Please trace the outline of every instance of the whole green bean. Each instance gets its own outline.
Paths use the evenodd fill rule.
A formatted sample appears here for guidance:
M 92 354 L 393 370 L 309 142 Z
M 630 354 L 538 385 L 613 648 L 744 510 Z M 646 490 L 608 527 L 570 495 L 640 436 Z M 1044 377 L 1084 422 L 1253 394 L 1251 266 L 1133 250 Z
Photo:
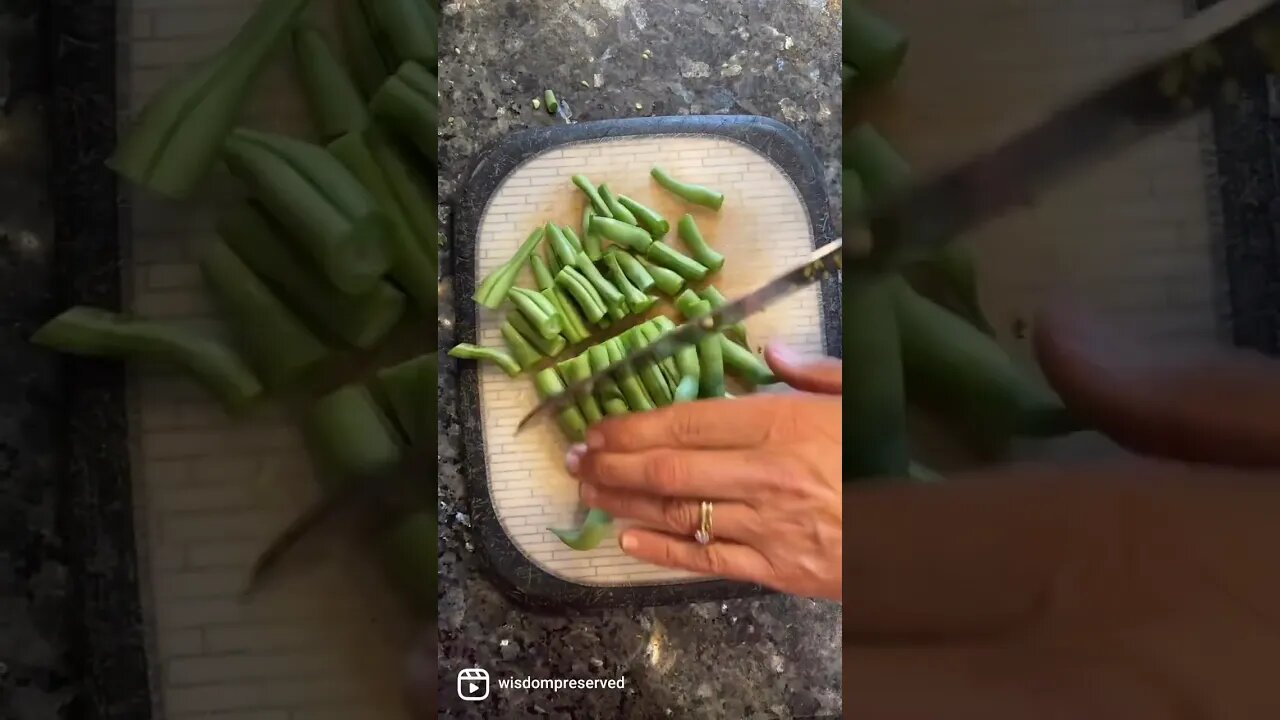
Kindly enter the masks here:
M 618 245 L 635 251 L 643 254 L 654 242 L 647 232 L 637 227 L 612 218 L 598 215 L 591 220 L 591 229 L 606 239 Z
M 769 385 L 778 382 L 777 378 L 765 363 L 758 355 L 730 340 L 725 335 L 720 335 L 724 366 L 729 373 L 743 380 L 753 386 Z
M 720 335 L 708 335 L 700 340 L 697 347 L 697 355 L 700 369 L 699 376 L 700 398 L 718 398 L 726 395 L 724 361 Z M 704 300 L 691 306 L 685 317 L 691 320 L 711 314 L 713 306 Z
M 608 254 L 615 259 L 632 284 L 642 292 L 647 293 L 655 286 L 655 279 L 640 261 L 631 253 L 617 249 L 611 249 Z M 681 280 L 677 275 L 676 279 Z
M 548 245 L 554 253 L 562 266 L 573 266 L 577 252 L 568 240 L 559 226 L 548 222 L 545 228 Z
M 570 385 L 589 378 L 591 374 L 590 362 L 587 354 L 584 353 L 557 364 L 557 369 L 566 383 Z M 591 394 L 585 394 L 577 398 L 577 405 L 589 427 L 603 420 L 604 416 L 597 399 Z
M 607 306 L 602 297 L 585 277 L 572 266 L 563 268 L 557 277 L 557 282 L 568 291 L 578 302 L 588 320 L 593 323 L 599 323 L 604 317 L 607 312 Z
M 626 298 L 622 292 L 604 277 L 590 260 L 585 253 L 579 253 L 576 258 L 574 266 L 594 287 L 604 301 L 609 313 L 615 318 L 620 319 L 628 314 Z
M 686 214 L 679 220 L 678 227 L 679 235 L 686 246 L 690 251 L 694 259 L 714 273 L 722 267 L 725 261 L 724 256 L 712 248 L 702 236 L 692 215 Z
M 670 246 L 660 242 L 654 242 L 649 247 L 645 254 L 650 262 L 673 271 L 686 280 L 697 281 L 704 279 L 708 273 L 708 268 L 695 260 L 684 255 Z
M 544 299 L 535 292 L 522 288 L 513 288 L 510 294 L 510 298 L 514 306 L 530 323 L 539 335 L 547 340 L 551 340 L 559 336 L 561 329 L 561 322 L 558 314 L 548 314 Z
M 565 338 L 559 334 L 550 339 L 543 337 L 522 313 L 517 311 L 507 313 L 506 320 L 545 357 L 556 357 L 566 348 Z
M 496 348 L 486 347 L 465 343 L 457 345 L 448 352 L 449 356 L 454 358 L 487 361 L 492 362 L 497 365 L 509 376 L 514 377 L 520 374 L 522 368 L 520 363 L 510 354 Z
M 568 225 L 563 225 L 561 229 L 566 239 L 576 254 L 586 251 L 585 250 L 581 240 L 573 228 Z
M 572 181 L 588 198 L 596 216 L 601 216 L 607 218 L 612 218 L 611 212 L 599 194 L 596 187 L 585 175 L 578 174 L 571 177 Z
M 582 226 L 582 236 L 583 249 L 592 261 L 597 261 L 601 258 L 602 252 L 601 242 L 598 235 L 591 230 L 591 221 L 595 216 L 592 206 L 589 202 L 584 208 Z
M 511 354 L 522 369 L 528 369 L 534 366 L 541 360 L 542 356 L 516 329 L 510 322 L 504 322 L 500 329 L 501 334 Z
M 612 528 L 612 518 L 605 510 L 589 509 L 585 519 L 579 528 L 571 530 L 548 528 L 548 530 L 557 536 L 566 546 L 579 551 L 587 551 L 598 547 Z
M 527 261 L 529 256 L 535 252 L 545 236 L 544 228 L 538 227 L 524 241 L 513 258 L 490 274 L 481 284 L 473 296 L 473 300 L 490 310 L 496 310 L 507 297 L 518 276 L 519 272 Z
M 546 264 L 538 253 L 532 253 L 529 258 L 529 262 L 536 284 L 540 290 L 544 290 L 554 285 L 554 280 Z
M 640 226 L 647 230 L 654 240 L 659 240 L 670 231 L 670 223 L 657 212 L 626 196 L 621 195 L 617 197 L 619 203 L 633 214 Z
M 729 303 L 724 295 L 713 285 L 707 285 L 701 292 L 701 297 L 709 302 L 713 311 Z M 725 330 L 725 335 L 745 346 L 750 349 L 745 324 L 740 322 L 732 325 Z
M 562 318 L 562 332 L 569 342 L 576 343 L 587 340 L 590 335 L 584 319 L 571 299 L 565 295 L 563 290 L 557 286 L 543 290 L 541 294 L 555 305 Z
M 699 393 L 699 382 L 698 377 L 691 375 L 685 375 L 679 382 L 673 394 L 673 404 L 677 404 L 697 400 Z
M 141 359 L 180 368 L 213 394 L 229 412 L 238 413 L 262 395 L 263 386 L 249 365 L 227 344 L 186 327 L 124 317 L 105 310 L 81 306 L 69 309 L 42 326 L 30 339 L 33 344 L 77 356 Z
M 655 406 L 635 372 L 627 366 L 617 371 L 617 379 L 619 387 L 630 410 L 634 412 L 643 412 L 653 410 Z M 604 343 L 608 352 L 610 364 L 621 361 L 625 355 L 622 338 L 616 337 Z
M 613 217 L 618 220 L 634 226 L 639 226 L 637 218 L 624 206 L 619 202 L 618 198 L 606 184 L 599 185 L 598 191 L 602 199 L 608 207 Z
M 562 429 L 573 442 L 581 442 L 585 440 L 586 422 L 580 410 L 574 405 L 560 412 L 558 419 Z M 535 374 L 534 383 L 540 397 L 546 399 L 564 393 L 567 389 L 554 368 L 547 368 Z
M 683 183 L 673 178 L 660 167 L 653 167 L 650 175 L 657 181 L 659 185 L 688 202 L 718 211 L 722 207 L 724 200 L 723 194 L 701 185 Z
M 626 299 L 626 303 L 633 313 L 642 313 L 646 311 L 656 303 L 657 298 L 648 295 L 641 291 L 633 285 L 622 270 L 615 253 L 611 253 L 603 259 L 611 281 L 623 294 Z

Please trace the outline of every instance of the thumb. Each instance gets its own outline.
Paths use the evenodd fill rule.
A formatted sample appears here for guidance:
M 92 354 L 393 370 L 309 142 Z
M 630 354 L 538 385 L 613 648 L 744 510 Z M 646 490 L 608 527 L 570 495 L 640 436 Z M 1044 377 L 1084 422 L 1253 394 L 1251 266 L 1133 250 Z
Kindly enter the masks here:
M 840 394 L 842 390 L 842 362 L 835 358 L 820 356 L 809 357 L 803 356 L 786 346 L 775 342 L 767 347 L 765 353 L 765 360 L 780 381 L 796 389 L 809 392 L 828 394 Z

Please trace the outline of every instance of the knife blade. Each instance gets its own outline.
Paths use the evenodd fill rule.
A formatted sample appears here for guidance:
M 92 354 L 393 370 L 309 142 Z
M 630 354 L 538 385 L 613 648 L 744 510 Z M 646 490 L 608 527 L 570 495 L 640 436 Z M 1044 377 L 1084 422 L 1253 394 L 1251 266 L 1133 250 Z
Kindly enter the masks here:
M 516 426 L 517 435 L 541 415 L 561 412 L 592 391 L 598 382 L 620 370 L 671 356 L 682 346 L 761 311 L 824 276 L 829 269 L 841 269 L 847 292 L 897 271 L 1002 214 L 1024 205 L 1070 175 L 1185 119 L 1219 98 L 1230 100 L 1242 80 L 1280 68 L 1280 4 L 1273 0 L 1226 0 L 1186 20 L 1181 31 L 1161 49 L 1043 117 L 990 150 L 955 165 L 923 183 L 851 215 L 847 227 L 860 228 L 880 218 L 906 217 L 905 235 L 894 244 L 874 243 L 870 252 L 858 258 L 838 241 L 817 251 L 822 263 L 806 275 L 808 263 L 771 281 L 759 289 L 703 318 L 677 327 L 643 349 L 539 402 Z

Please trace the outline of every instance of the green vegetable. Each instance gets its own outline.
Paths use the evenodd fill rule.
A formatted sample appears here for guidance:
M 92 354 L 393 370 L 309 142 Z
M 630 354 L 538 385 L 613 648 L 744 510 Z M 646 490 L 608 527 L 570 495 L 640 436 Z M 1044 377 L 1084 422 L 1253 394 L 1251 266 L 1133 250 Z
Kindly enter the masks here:
M 566 340 L 560 333 L 549 339 L 542 336 L 522 313 L 518 312 L 507 313 L 506 320 L 545 357 L 554 357 L 560 354 L 566 347 Z M 559 317 L 559 310 L 556 306 L 556 313 Z M 560 323 L 563 327 L 563 318 Z
M 670 226 L 668 221 L 655 211 L 626 196 L 619 196 L 617 201 L 635 217 L 639 225 L 647 231 L 654 240 L 659 240 L 669 232 Z
M 600 239 L 591 229 L 590 224 L 595 215 L 592 207 L 589 202 L 584 208 L 583 214 L 582 231 L 582 237 L 583 249 L 592 261 L 597 261 L 601 258 L 602 250 Z
M 723 335 L 719 335 L 724 364 L 726 371 L 753 386 L 758 386 L 776 383 L 778 379 L 759 356 L 747 349 L 733 342 Z
M 335 293 L 331 285 L 293 247 L 295 240 L 286 237 L 286 231 L 251 203 L 240 203 L 221 215 L 217 223 L 217 233 L 254 273 L 272 285 L 288 303 L 315 326 L 323 328 L 336 337 L 356 347 L 369 348 L 386 336 L 403 315 L 405 299 L 403 294 L 385 282 L 381 282 L 365 295 L 351 296 Z
M 843 360 L 857 371 L 846 374 L 843 398 L 846 415 L 855 420 L 844 427 L 845 478 L 899 478 L 906 473 L 909 458 L 902 356 L 898 325 L 895 317 L 892 287 L 896 280 L 858 288 L 846 287 L 843 299 L 844 343 Z
M 640 379 L 649 396 L 657 407 L 664 407 L 670 405 L 672 401 L 671 392 L 663 372 L 657 363 L 649 362 L 637 367 Z M 628 350 L 632 353 L 638 352 L 648 345 L 649 341 L 641 327 L 633 327 L 623 334 L 622 339 L 628 346 Z
M 371 98 L 399 65 L 391 55 L 391 50 L 376 39 L 380 34 L 366 0 L 344 0 L 335 4 L 338 15 L 338 25 L 341 29 L 348 63 L 352 68 L 354 76 L 366 98 Z
M 598 382 L 598 398 L 605 414 L 609 416 L 620 416 L 629 414 L 630 410 L 625 397 L 617 383 L 610 377 L 605 377 Z M 594 374 L 604 372 L 610 365 L 609 353 L 606 344 L 597 344 L 588 349 L 587 354 L 590 372 Z
M 538 227 L 524 241 L 513 258 L 490 274 L 481 284 L 473 296 L 473 300 L 491 310 L 497 309 L 508 295 L 518 276 L 520 270 L 528 260 L 529 256 L 535 252 L 544 237 L 544 228 Z
M 378 405 L 369 389 L 361 385 L 349 385 L 319 399 L 305 415 L 303 429 L 306 444 L 313 456 L 313 464 L 322 484 L 329 490 L 348 482 L 358 482 L 394 471 L 401 459 L 401 449 L 395 439 L 395 430 Z
M 435 257 L 428 254 L 410 224 L 385 174 L 366 143 L 364 133 L 345 134 L 328 145 L 329 152 L 347 168 L 373 197 L 389 224 L 388 250 L 391 260 L 391 277 L 415 300 L 422 316 L 433 318 L 437 315 L 438 297 L 438 269 Z
M 584 352 L 557 365 L 557 369 L 560 373 L 566 384 L 574 384 L 590 377 L 591 373 L 590 361 L 588 355 Z M 593 425 L 601 421 L 604 416 L 600 406 L 595 397 L 589 393 L 577 398 L 578 406 L 588 426 Z
M 519 375 L 524 364 L 516 360 L 512 355 L 499 349 L 474 345 L 474 344 L 463 343 L 457 345 L 449 351 L 450 357 L 462 359 L 480 360 L 493 362 L 511 377 Z M 540 358 L 534 358 L 535 363 Z M 504 331 L 504 340 L 507 335 Z
M 591 220 L 591 230 L 618 245 L 642 254 L 655 243 L 647 232 L 633 225 L 614 219 L 598 215 Z
M 434 192 L 435 178 L 428 179 L 409 163 L 388 137 L 376 127 L 372 126 L 364 132 L 365 144 L 382 170 L 383 175 L 415 237 L 426 252 L 433 267 L 438 268 L 439 243 L 437 205 Z
M 553 277 L 559 274 L 559 273 L 564 267 L 559 258 L 559 255 L 550 248 L 549 243 L 546 252 L 546 259 L 548 267 Z
M 310 4 L 310 0 L 263 0 L 232 41 L 215 55 L 171 81 L 146 105 L 134 127 L 128 131 L 108 165 L 126 178 L 153 191 L 172 198 L 186 198 L 216 162 L 224 144 L 265 64 Z
M 598 323 L 605 315 L 607 311 L 602 299 L 598 297 L 588 281 L 572 267 L 566 267 L 561 270 L 556 279 L 558 286 L 564 289 L 577 301 L 577 305 L 582 311 L 586 319 L 592 323 Z
M 621 268 L 616 253 L 610 253 L 604 259 L 605 265 L 608 272 L 610 281 L 618 288 L 625 298 L 626 304 L 633 313 L 644 313 L 656 303 L 657 299 L 641 291 L 632 284 Z
M 590 333 L 586 326 L 586 322 L 571 299 L 564 292 L 560 287 L 554 286 L 548 289 L 543 290 L 541 294 L 555 305 L 561 317 L 562 323 L 562 332 L 571 344 L 585 341 L 590 337 Z
M 589 509 L 587 514 L 582 524 L 579 528 L 572 530 L 549 528 L 547 529 L 557 536 L 564 544 L 573 549 L 581 551 L 593 550 L 600 544 L 610 531 L 612 526 L 612 518 L 607 512 L 597 509 Z
M 995 331 L 981 305 L 977 283 L 976 258 L 972 248 L 955 243 L 950 243 L 936 254 L 907 268 L 904 274 L 917 291 L 959 315 L 987 335 L 994 337 Z
M 529 256 L 529 264 L 539 290 L 546 290 L 554 285 L 554 280 L 543 259 L 538 253 L 534 253 Z
M 643 257 L 638 259 L 645 269 L 652 277 L 659 290 L 664 294 L 670 297 L 676 296 L 684 287 L 684 278 L 675 272 L 652 262 Z
M 561 412 L 558 418 L 562 429 L 573 442 L 580 442 L 584 440 L 587 427 L 585 419 L 578 408 L 571 406 Z M 567 389 L 560 377 L 553 368 L 548 368 L 536 373 L 534 380 L 535 387 L 541 398 L 546 399 L 563 393 Z
M 622 292 L 604 277 L 584 253 L 579 253 L 576 258 L 575 267 L 595 289 L 603 299 L 610 315 L 618 319 L 625 317 L 628 313 L 628 301 Z
M 695 281 L 704 279 L 708 273 L 708 268 L 695 260 L 684 255 L 670 246 L 660 242 L 652 242 L 645 254 L 646 258 L 652 263 L 675 272 L 686 280 Z
M 601 198 L 609 208 L 612 217 L 622 222 L 635 226 L 639 225 L 636 217 L 625 207 L 620 203 L 618 198 L 606 184 L 601 184 L 598 189 Z
M 524 288 L 514 287 L 509 295 L 512 303 L 529 322 L 539 335 L 546 340 L 552 340 L 558 337 L 561 330 L 561 324 L 559 314 L 552 304 L 536 292 Z
M 661 336 L 674 327 L 673 325 L 669 327 L 663 324 L 660 320 L 666 320 L 665 316 L 660 316 L 638 326 L 649 344 L 658 340 Z M 682 375 L 677 366 L 674 356 L 668 356 L 657 363 L 664 374 L 669 384 L 673 387 L 679 383 Z
M 697 346 L 697 355 L 699 366 L 699 374 L 700 398 L 718 398 L 726 395 L 725 374 L 721 335 L 710 335 L 701 339 Z M 686 320 L 694 320 L 712 313 L 712 306 L 708 301 L 703 300 L 686 305 L 687 311 L 681 311 Z
M 650 174 L 662 187 L 686 201 L 693 204 L 700 205 L 718 211 L 722 207 L 724 200 L 723 194 L 701 185 L 683 183 L 673 178 L 660 167 L 653 167 Z
M 406 80 L 406 67 L 413 67 L 413 63 L 406 63 L 396 74 L 388 78 L 370 101 L 370 108 L 373 115 L 402 137 L 413 143 L 434 165 L 437 160 L 437 130 L 438 126 L 437 97 L 429 97 L 414 87 L 411 80 Z
M 680 237 L 697 262 L 704 266 L 712 273 L 716 272 L 723 266 L 725 259 L 723 255 L 711 248 L 702 236 L 691 214 L 685 214 L 679 222 L 678 227 Z
M 571 177 L 572 181 L 587 197 L 591 205 L 595 215 L 599 217 L 612 218 L 611 212 L 598 192 L 596 186 L 584 175 L 578 174 Z
M 557 113 L 559 108 L 559 104 L 552 90 L 547 89 L 544 94 L 544 100 L 547 113 L 553 115 Z
M 585 252 L 584 247 L 580 239 L 574 230 L 569 225 L 564 225 L 559 228 L 571 247 L 573 248 L 575 254 Z
M 321 148 L 301 141 L 241 129 L 232 134 L 225 146 L 226 161 L 233 173 L 248 185 L 257 200 L 288 228 L 301 247 L 339 290 L 350 295 L 360 295 L 373 289 L 392 264 L 387 252 L 388 221 L 371 196 L 343 165 Z
M 553 223 L 548 222 L 545 229 L 548 245 L 555 254 L 562 267 L 574 265 L 577 252 L 559 227 Z
M 675 298 L 675 306 L 678 312 L 686 318 L 692 318 L 692 311 L 697 305 L 703 301 L 693 289 L 686 289 Z
M 616 261 L 633 285 L 642 292 L 648 293 L 655 286 L 655 279 L 636 256 L 624 251 L 611 249 L 608 255 Z M 681 280 L 677 275 L 676 280 Z
M 363 0 L 369 14 L 383 37 L 387 38 L 389 48 L 399 62 L 412 61 L 430 66 L 437 63 L 437 26 L 435 12 L 431 3 L 420 0 Z
M 699 393 L 699 381 L 697 376 L 687 375 L 680 380 L 673 394 L 673 404 L 677 404 L 697 400 Z
M 328 357 L 329 351 L 242 261 L 225 243 L 218 241 L 207 246 L 200 261 L 203 276 L 234 335 L 267 387 L 273 389 L 282 388 L 307 375 Z
M 709 302 L 713 311 L 718 309 L 728 304 L 727 300 L 714 285 L 708 285 L 701 292 L 701 297 Z M 746 347 L 750 348 L 744 323 L 739 322 L 725 329 L 725 335 Z
M 150 321 L 127 318 L 105 310 L 87 307 L 73 307 L 48 322 L 31 337 L 32 343 L 61 352 L 80 356 L 134 359 L 158 363 L 181 369 L 208 390 L 232 413 L 245 408 L 262 394 L 263 388 L 253 371 L 237 353 L 226 344 L 188 328 Z
M 654 409 L 655 405 L 644 388 L 639 378 L 630 367 L 622 367 L 617 372 L 617 378 L 619 387 L 630 410 L 636 412 L 642 412 Z M 619 336 L 606 341 L 605 346 L 609 356 L 610 365 L 619 362 L 626 356 L 623 339 Z
M 902 280 L 892 287 L 895 313 L 901 336 L 904 378 L 909 399 L 935 409 L 966 427 L 985 451 L 1000 452 L 1014 435 L 1054 435 L 1079 429 L 1079 425 L 1067 412 L 1058 397 L 1044 382 L 1021 369 L 995 341 L 970 325 L 961 318 L 916 293 Z
M 907 38 L 897 29 L 860 3 L 850 2 L 843 6 L 843 60 L 857 70 L 860 79 L 864 79 L 868 82 L 882 83 L 893 79 L 905 59 L 909 46 Z
M 434 512 L 419 512 L 402 519 L 382 534 L 380 541 L 380 555 L 389 577 L 417 612 L 434 616 L 436 610 L 438 566 L 437 545 L 437 522 Z
M 375 377 L 374 388 L 394 423 L 399 426 L 406 441 L 411 445 L 435 442 L 438 422 L 436 414 L 439 358 L 438 353 L 434 351 L 378 371 Z
M 542 356 L 527 339 L 522 336 L 510 322 L 504 322 L 500 329 L 501 334 L 512 356 L 522 369 L 529 369 L 533 367 L 541 360 Z
M 302 88 L 316 126 L 323 139 L 329 140 L 350 132 L 361 130 L 368 125 L 369 117 L 365 102 L 347 69 L 337 57 L 322 32 L 313 28 L 304 26 L 295 30 L 293 37 L 293 48 Z

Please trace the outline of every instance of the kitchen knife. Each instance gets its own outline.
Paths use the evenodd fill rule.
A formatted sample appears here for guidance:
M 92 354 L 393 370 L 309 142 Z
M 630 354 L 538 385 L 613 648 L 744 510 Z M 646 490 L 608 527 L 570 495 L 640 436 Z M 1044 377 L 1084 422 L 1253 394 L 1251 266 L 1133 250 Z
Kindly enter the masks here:
M 672 356 L 681 346 L 728 327 L 841 268 L 848 292 L 924 258 L 965 232 L 1027 203 L 1064 178 L 1178 122 L 1219 99 L 1230 103 L 1237 98 L 1243 80 L 1280 69 L 1280 4 L 1273 0 L 1225 0 L 1187 20 L 1175 38 L 1148 58 L 1124 70 L 990 150 L 847 219 L 847 227 L 862 227 L 875 219 L 892 216 L 909 218 L 905 236 L 893 244 L 875 243 L 869 253 L 857 257 L 839 241 L 822 247 L 810 261 L 705 317 L 675 328 L 644 349 L 540 402 L 516 427 L 517 434 L 541 415 L 561 412 L 592 391 L 596 384 L 616 371 Z

